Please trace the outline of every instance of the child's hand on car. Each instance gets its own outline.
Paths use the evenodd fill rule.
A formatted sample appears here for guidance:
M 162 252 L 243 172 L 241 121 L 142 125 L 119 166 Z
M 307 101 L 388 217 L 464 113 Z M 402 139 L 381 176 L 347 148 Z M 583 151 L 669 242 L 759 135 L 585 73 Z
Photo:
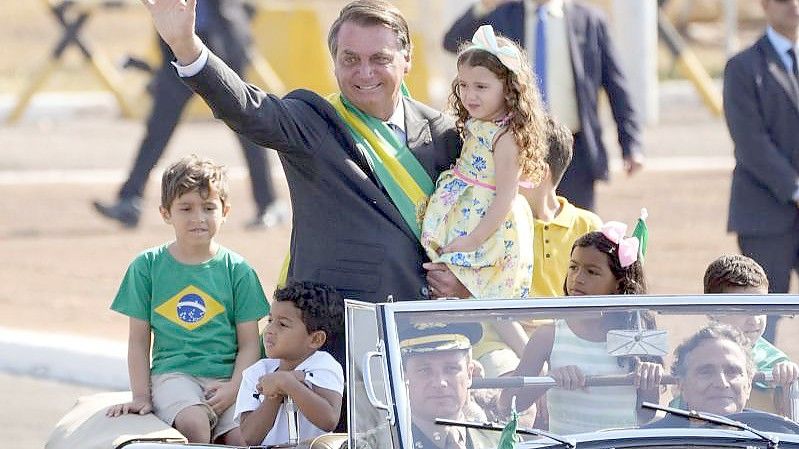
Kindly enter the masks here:
M 135 398 L 131 401 L 123 404 L 118 404 L 111 407 L 106 411 L 106 416 L 111 417 L 117 417 L 126 414 L 137 414 L 144 415 L 152 412 L 153 407 L 150 399 L 141 397 L 139 398 Z

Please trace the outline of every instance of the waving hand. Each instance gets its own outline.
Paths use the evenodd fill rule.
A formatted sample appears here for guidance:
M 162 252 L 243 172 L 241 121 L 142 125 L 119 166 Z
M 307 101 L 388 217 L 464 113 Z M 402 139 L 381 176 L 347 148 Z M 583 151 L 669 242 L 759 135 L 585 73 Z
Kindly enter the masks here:
M 155 27 L 161 37 L 169 46 L 180 64 L 187 65 L 196 60 L 202 49 L 202 44 L 195 32 L 195 16 L 196 0 L 139 0 L 147 8 L 152 18 Z

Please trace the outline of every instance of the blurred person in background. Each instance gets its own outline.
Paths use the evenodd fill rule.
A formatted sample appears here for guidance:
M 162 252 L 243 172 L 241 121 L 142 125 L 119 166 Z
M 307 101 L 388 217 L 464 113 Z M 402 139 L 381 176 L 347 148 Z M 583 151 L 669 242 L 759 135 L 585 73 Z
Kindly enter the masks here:
M 601 88 L 606 91 L 616 124 L 626 172 L 631 175 L 643 167 L 644 158 L 641 146 L 641 134 L 639 118 L 633 107 L 626 81 L 612 44 L 605 17 L 598 9 L 578 1 L 566 0 L 529 0 L 521 1 L 499 0 L 478 0 L 449 29 L 444 38 L 444 48 L 455 53 L 459 45 L 471 37 L 479 26 L 489 23 L 499 33 L 523 45 L 527 50 L 538 79 L 541 94 L 551 114 L 574 133 L 574 156 L 558 188 L 558 193 L 579 208 L 595 210 L 594 184 L 596 180 L 607 180 L 609 175 L 607 152 L 602 140 L 602 130 L 598 113 L 598 95 Z
M 796 54 L 799 50 L 799 0 L 760 0 L 768 23 L 765 34 L 752 45 L 729 60 L 724 73 L 724 111 L 729 131 L 734 144 L 736 164 L 733 172 L 728 221 L 728 230 L 737 234 L 739 247 L 743 254 L 755 260 L 766 272 L 770 293 L 788 293 L 790 285 L 790 273 L 799 269 L 799 131 L 799 79 Z M 764 336 L 768 341 L 775 342 L 776 319 L 770 317 Z
M 93 204 L 98 213 L 129 228 L 137 227 L 141 215 L 140 202 L 150 173 L 162 155 L 180 120 L 181 114 L 194 94 L 177 76 L 171 63 L 175 58 L 168 46 L 159 38 L 159 49 L 162 57 L 160 68 L 155 72 L 149 89 L 153 98 L 152 108 L 146 123 L 146 132 L 140 144 L 136 158 L 126 181 L 119 190 L 117 201 L 111 204 L 97 201 Z M 197 0 L 196 31 L 213 51 L 238 74 L 243 74 L 248 62 L 248 50 L 251 43 L 250 20 L 252 13 L 243 0 Z M 267 152 L 244 137 L 237 135 L 249 170 L 252 192 L 256 206 L 256 214 L 248 224 L 249 228 L 268 228 L 284 222 L 288 217 L 287 207 L 276 199 L 274 187 L 271 178 Z

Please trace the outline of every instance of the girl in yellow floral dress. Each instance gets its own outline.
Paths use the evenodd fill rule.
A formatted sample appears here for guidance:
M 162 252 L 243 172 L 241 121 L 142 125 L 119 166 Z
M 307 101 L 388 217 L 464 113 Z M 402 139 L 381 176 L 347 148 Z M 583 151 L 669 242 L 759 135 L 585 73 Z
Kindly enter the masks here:
M 471 42 L 458 55 L 458 74 L 453 84 L 451 103 L 457 115 L 457 126 L 464 140 L 462 152 L 453 168 L 442 173 L 427 206 L 422 224 L 422 244 L 432 261 L 445 263 L 475 298 L 526 298 L 530 290 L 533 266 L 533 218 L 528 203 L 518 192 L 519 181 L 538 183 L 542 175 L 546 146 L 544 127 L 545 114 L 524 53 L 511 41 L 495 35 L 490 24 L 479 28 Z

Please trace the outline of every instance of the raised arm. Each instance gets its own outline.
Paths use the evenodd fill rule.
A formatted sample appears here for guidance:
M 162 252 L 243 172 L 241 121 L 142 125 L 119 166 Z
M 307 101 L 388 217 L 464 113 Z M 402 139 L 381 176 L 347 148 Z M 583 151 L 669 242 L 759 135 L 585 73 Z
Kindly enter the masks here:
M 162 38 L 172 50 L 179 66 L 178 73 L 184 82 L 207 103 L 216 118 L 223 120 L 229 127 L 258 145 L 286 152 L 305 152 L 321 139 L 316 132 L 302 132 L 295 118 L 302 114 L 292 114 L 281 99 L 245 82 L 219 58 L 209 51 L 195 32 L 195 10 L 196 0 L 141 0 L 151 15 L 156 29 Z
M 196 0 L 141 0 L 142 4 L 147 8 L 150 13 L 157 32 L 172 50 L 179 64 L 184 66 L 196 61 L 200 55 L 203 45 L 195 30 L 195 16 Z

